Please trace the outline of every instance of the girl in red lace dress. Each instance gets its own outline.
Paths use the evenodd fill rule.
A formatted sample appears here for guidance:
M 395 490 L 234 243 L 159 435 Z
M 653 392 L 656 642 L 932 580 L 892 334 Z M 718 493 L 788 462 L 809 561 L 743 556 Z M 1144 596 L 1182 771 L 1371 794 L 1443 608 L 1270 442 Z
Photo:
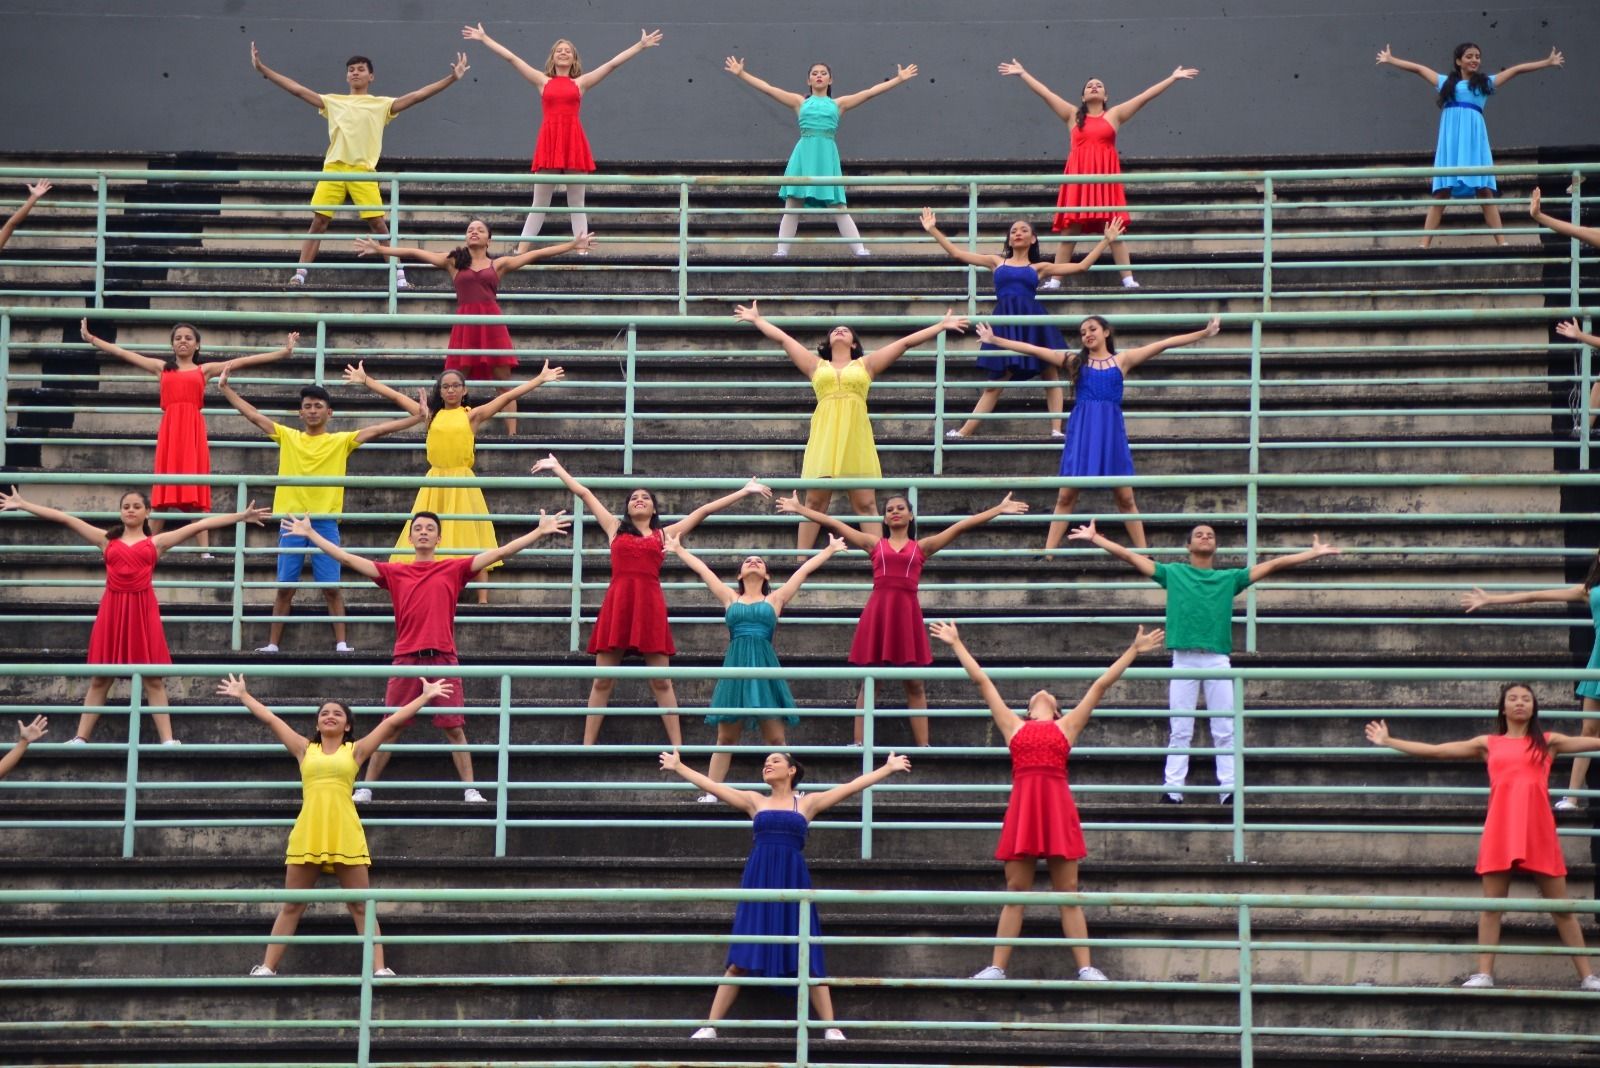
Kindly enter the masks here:
M 1017 59 L 999 65 L 1000 75 L 1017 76 L 1046 103 L 1059 118 L 1071 127 L 1070 153 L 1064 168 L 1067 175 L 1112 175 L 1122 173 L 1115 139 L 1120 128 L 1150 101 L 1172 87 L 1177 80 L 1193 79 L 1199 72 L 1195 68 L 1177 67 L 1171 75 L 1126 102 L 1109 107 L 1104 82 L 1091 78 L 1084 86 L 1081 103 L 1073 106 L 1027 72 Z M 1126 230 L 1129 221 L 1124 190 L 1121 183 L 1062 184 L 1058 193 L 1058 211 L 1051 230 L 1065 235 L 1055 257 L 1057 263 L 1070 263 L 1074 237 L 1086 227 L 1098 232 L 1115 219 Z M 1122 286 L 1137 289 L 1126 247 L 1119 239 L 1111 244 L 1113 259 L 1121 269 Z M 1043 283 L 1042 289 L 1060 288 L 1058 276 Z
M 140 491 L 125 492 L 119 501 L 120 522 L 106 530 L 57 509 L 25 501 L 13 486 L 12 493 L 0 493 L 0 511 L 16 509 L 65 526 L 104 553 L 106 584 L 90 637 L 87 660 L 88 664 L 169 664 L 171 659 L 151 578 L 157 562 L 165 552 L 205 531 L 247 522 L 261 525 L 271 510 L 250 504 L 244 512 L 209 517 L 166 532 L 153 534 L 148 522 L 150 506 Z M 142 676 L 145 708 L 150 709 L 168 707 L 163 677 Z M 84 702 L 86 709 L 104 706 L 112 680 L 109 676 L 92 676 Z M 149 713 L 162 744 L 176 745 L 168 712 Z M 99 718 L 99 712 L 83 712 L 73 742 L 86 742 Z
M 479 41 L 508 62 L 539 91 L 543 116 L 531 165 L 533 173 L 591 173 L 597 170 L 579 116 L 583 96 L 614 70 L 644 50 L 661 44 L 662 32 L 642 30 L 640 40 L 593 71 L 585 72 L 576 48 L 568 39 L 558 39 L 550 50 L 543 70 L 536 69 L 489 36 L 481 24 L 462 28 L 464 39 Z M 557 185 L 540 183 L 534 186 L 533 211 L 527 215 L 517 252 L 526 252 L 542 227 L 545 213 L 557 188 L 564 188 L 574 236 L 584 234 L 588 230 L 584 184 Z
M 949 645 L 979 689 L 1010 750 L 1013 768 L 1013 786 L 995 856 L 1004 863 L 1008 892 L 1031 892 L 1038 860 L 1046 861 L 1053 891 L 1077 892 L 1079 860 L 1086 856 L 1086 847 L 1066 776 L 1069 751 L 1105 694 L 1140 654 L 1160 648 L 1165 631 L 1139 628 L 1132 643 L 1093 684 L 1072 710 L 1063 715 L 1056 697 L 1043 689 L 1030 696 L 1025 719 L 1011 710 L 985 672 L 964 645 L 953 622 L 931 624 L 932 635 Z M 1003 906 L 996 933 L 997 939 L 1017 939 L 1022 928 L 1023 906 Z M 1062 930 L 1068 939 L 1087 939 L 1086 920 L 1079 906 L 1061 907 Z M 996 944 L 991 964 L 972 976 L 976 979 L 1005 979 L 1012 946 Z M 1105 981 L 1106 975 L 1092 965 L 1088 946 L 1072 946 L 1080 981 Z
M 458 297 L 458 316 L 500 316 L 503 312 L 497 301 L 498 282 L 507 274 L 540 260 L 574 251 L 584 252 L 593 246 L 594 236 L 586 231 L 567 242 L 509 256 L 491 257 L 487 249 L 493 234 L 485 220 L 474 218 L 467 225 L 464 245 L 444 254 L 416 248 L 386 246 L 369 237 L 356 240 L 359 253 L 427 263 L 447 271 Z M 518 363 L 507 327 L 502 323 L 481 323 L 468 320 L 453 324 L 444 369 L 460 371 L 467 379 L 507 380 Z M 505 402 L 507 434 L 517 434 L 516 400 Z M 498 387 L 500 393 L 510 387 Z
M 1476 867 L 1486 898 L 1507 898 L 1514 869 L 1532 874 L 1543 898 L 1567 900 L 1566 869 L 1551 808 L 1548 789 L 1553 755 L 1600 751 L 1600 738 L 1568 736 L 1541 730 L 1536 696 L 1528 685 L 1510 684 L 1501 689 L 1496 734 L 1435 745 L 1391 737 L 1385 721 L 1371 721 L 1364 730 L 1369 741 L 1414 756 L 1441 759 L 1479 759 L 1486 762 L 1490 781 L 1489 804 Z M 1600 981 L 1583 951 L 1584 941 L 1576 914 L 1552 913 L 1561 943 L 1581 952 L 1572 956 L 1583 990 L 1600 991 Z M 1480 912 L 1477 943 L 1488 946 L 1499 944 L 1502 912 Z M 1493 988 L 1494 952 L 1479 953 L 1477 971 L 1462 984 L 1470 988 Z
M 200 364 L 201 333 L 189 323 L 175 324 L 170 333 L 171 359 L 141 355 L 95 336 L 84 318 L 80 323 L 80 334 L 84 342 L 158 377 L 162 415 L 157 431 L 154 474 L 210 475 L 208 437 L 202 411 L 205 388 L 211 378 L 246 367 L 275 362 L 293 354 L 299 335 L 290 332 L 284 347 L 271 352 Z M 152 486 L 151 509 L 203 513 L 211 511 L 211 487 L 207 485 L 158 485 Z M 202 549 L 209 548 L 209 531 L 201 531 L 196 542 Z M 161 533 L 165 522 L 153 519 L 149 524 L 153 533 Z
M 662 524 L 656 499 L 649 489 L 639 488 L 629 493 L 624 517 L 616 517 L 551 455 L 537 462 L 531 469 L 534 474 L 550 472 L 584 503 L 605 534 L 610 547 L 611 579 L 587 647 L 598 667 L 617 667 L 627 652 L 638 652 L 649 667 L 665 667 L 676 650 L 670 631 L 660 577 L 667 536 L 682 539 L 708 516 L 723 510 L 752 493 L 770 498 L 771 490 L 753 478 L 739 490 L 707 503 L 672 524 Z M 670 678 L 649 681 L 670 743 L 675 747 L 682 745 L 675 693 Z M 598 710 L 607 707 L 616 679 L 595 678 L 589 695 L 588 708 Z M 596 744 L 604 714 L 597 711 L 586 716 L 583 745 Z
M 916 539 L 915 518 L 908 498 L 896 494 L 884 502 L 884 523 L 889 532 L 886 536 L 868 533 L 801 503 L 797 494 L 777 501 L 778 511 L 798 515 L 828 528 L 851 545 L 869 552 L 873 568 L 873 589 L 858 621 L 848 659 L 855 666 L 925 666 L 933 662 L 919 600 L 920 575 L 927 558 L 944 548 L 962 534 L 1005 514 L 1024 514 L 1028 504 L 1013 500 L 1009 492 L 999 505 L 962 520 L 934 535 Z M 925 710 L 928 705 L 923 681 L 907 679 L 904 684 L 908 710 Z M 923 747 L 930 745 L 928 717 L 915 715 L 909 717 L 914 744 Z M 863 741 L 863 719 L 856 717 L 853 736 L 857 745 Z M 864 689 L 857 696 L 857 708 L 863 705 Z

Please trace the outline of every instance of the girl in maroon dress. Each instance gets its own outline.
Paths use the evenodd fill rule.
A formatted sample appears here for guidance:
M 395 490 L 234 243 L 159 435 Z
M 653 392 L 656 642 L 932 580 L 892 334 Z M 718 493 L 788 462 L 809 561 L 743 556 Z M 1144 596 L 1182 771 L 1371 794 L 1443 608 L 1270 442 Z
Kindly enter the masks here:
M 624 518 L 616 517 L 551 455 L 537 462 L 530 471 L 535 474 L 550 472 L 586 505 L 607 538 L 610 547 L 611 579 L 586 650 L 596 656 L 596 667 L 616 667 L 629 651 L 640 653 L 649 667 L 665 667 L 676 650 L 670 631 L 660 577 L 667 536 L 682 539 L 708 516 L 723 510 L 751 493 L 771 497 L 771 490 L 754 478 L 739 490 L 701 506 L 673 524 L 662 524 L 656 499 L 649 489 L 637 488 L 629 494 Z M 676 748 L 682 745 L 675 693 L 670 678 L 649 681 L 670 743 Z M 588 699 L 589 709 L 604 709 L 608 704 L 616 679 L 595 678 Z M 604 714 L 595 711 L 585 718 L 583 745 L 596 744 Z
M 539 91 L 543 116 L 531 165 L 533 173 L 591 173 L 597 170 L 579 116 L 583 96 L 614 70 L 644 50 L 661 44 L 662 32 L 641 30 L 640 40 L 593 71 L 585 72 L 576 48 L 569 40 L 559 38 L 551 48 L 542 71 L 534 68 L 511 51 L 491 38 L 480 24 L 462 28 L 464 39 L 479 41 L 508 62 Z M 574 236 L 587 232 L 587 216 L 584 212 L 586 187 L 582 184 L 558 185 L 541 183 L 534 186 L 533 211 L 527 215 L 517 252 L 526 252 L 541 229 L 545 213 L 557 188 L 564 188 Z
M 1013 500 L 1009 492 L 999 505 L 959 521 L 938 534 L 916 539 L 915 519 L 908 497 L 891 495 L 885 502 L 884 523 L 890 532 L 885 536 L 864 532 L 833 517 L 801 504 L 797 494 L 777 501 L 778 511 L 800 516 L 831 529 L 851 545 L 869 552 L 873 567 L 873 589 L 858 621 L 848 659 L 855 666 L 925 666 L 933 662 L 918 596 L 920 575 L 926 559 L 951 544 L 958 536 L 1004 514 L 1022 514 L 1028 511 L 1027 503 Z M 904 682 L 907 707 L 914 711 L 928 708 L 923 681 L 908 679 Z M 928 717 L 912 715 L 909 720 L 915 745 L 923 747 L 930 745 Z M 863 718 L 855 718 L 854 740 L 859 745 L 863 738 Z M 863 707 L 864 689 L 857 696 L 857 707 Z
M 185 322 L 173 326 L 169 338 L 172 354 L 170 360 L 142 355 L 92 335 L 87 318 L 80 321 L 81 338 L 98 349 L 158 377 L 162 415 L 157 431 L 154 474 L 206 475 L 211 473 L 207 432 L 202 412 L 205 387 L 210 378 L 246 367 L 275 362 L 293 354 L 300 334 L 289 333 L 285 346 L 272 352 L 200 364 L 201 336 L 197 328 Z M 152 488 L 151 509 L 203 513 L 211 511 L 211 487 L 207 485 L 156 485 Z M 209 548 L 209 531 L 201 531 L 196 542 L 202 549 Z M 153 519 L 149 524 L 153 533 L 160 533 L 165 523 Z
M 1116 145 L 1117 131 L 1145 105 L 1180 80 L 1193 79 L 1199 70 L 1179 66 L 1167 78 L 1120 105 L 1109 106 L 1104 82 L 1094 78 L 1085 83 L 1081 103 L 1073 106 L 1027 72 L 1017 59 L 999 64 L 999 74 L 1017 76 L 1042 99 L 1061 120 L 1071 126 L 1070 152 L 1064 168 L 1067 175 L 1110 175 L 1122 173 Z M 1058 211 L 1051 229 L 1066 235 L 1056 254 L 1056 263 L 1070 263 L 1074 236 L 1086 227 L 1098 231 L 1115 219 L 1125 230 L 1129 222 L 1123 185 L 1119 183 L 1062 184 L 1058 193 Z M 1129 253 L 1119 239 L 1111 244 L 1112 257 L 1121 269 L 1123 287 L 1138 288 L 1131 271 Z M 1059 278 L 1050 278 L 1041 288 L 1054 289 L 1060 286 Z
M 148 522 L 150 507 L 141 491 L 128 491 L 119 499 L 120 523 L 105 531 L 73 515 L 24 500 L 14 487 L 9 494 L 0 493 L 0 511 L 16 509 L 65 526 L 104 553 L 106 584 L 90 637 L 87 660 L 88 664 L 169 664 L 171 660 L 150 576 L 163 553 L 205 531 L 247 522 L 261 525 L 271 510 L 250 504 L 244 512 L 209 517 L 167 532 L 153 534 Z M 167 707 L 168 703 L 163 677 L 142 676 L 146 709 Z M 84 707 L 97 708 L 104 705 L 113 679 L 106 676 L 91 677 Z M 162 744 L 178 744 L 172 733 L 170 715 L 162 711 L 149 713 Z M 80 719 L 74 742 L 87 742 L 100 713 L 84 712 Z
M 1600 751 L 1600 738 L 1569 736 L 1541 730 L 1536 696 L 1527 685 L 1509 684 L 1501 689 L 1496 734 L 1434 745 L 1391 737 L 1385 721 L 1371 721 L 1364 730 L 1369 741 L 1414 756 L 1441 759 L 1479 759 L 1486 762 L 1490 781 L 1489 804 L 1476 867 L 1486 898 L 1507 898 L 1514 869 L 1532 874 L 1543 898 L 1567 900 L 1566 871 L 1547 789 L 1554 755 Z M 1583 990 L 1600 991 L 1600 981 L 1583 951 L 1584 941 L 1576 914 L 1552 913 L 1561 943 L 1581 952 L 1573 957 Z M 1480 912 L 1477 943 L 1488 946 L 1499 944 L 1502 912 Z M 1477 971 L 1462 984 L 1470 988 L 1493 988 L 1494 952 L 1479 953 Z
M 1008 892 L 1031 892 L 1038 860 L 1046 860 L 1053 891 L 1070 893 L 1078 890 L 1078 861 L 1086 856 L 1086 847 L 1067 777 L 1069 751 L 1105 694 L 1140 654 L 1160 648 L 1165 631 L 1139 628 L 1132 643 L 1093 684 L 1072 710 L 1063 715 L 1056 697 L 1043 689 L 1030 696 L 1025 719 L 1009 708 L 986 673 L 964 645 L 953 622 L 931 624 L 932 635 L 950 646 L 971 679 L 976 683 L 1010 750 L 1013 768 L 1013 785 L 995 858 L 1003 861 Z M 1003 906 L 996 933 L 997 939 L 1014 939 L 1020 935 L 1024 906 Z M 1081 907 L 1062 906 L 1061 915 L 1064 936 L 1080 941 L 1089 938 Z M 1005 979 L 1012 946 L 996 944 L 991 964 L 971 977 L 975 979 Z M 1092 965 L 1089 947 L 1080 944 L 1072 947 L 1080 981 L 1105 981 L 1106 975 Z
M 444 254 L 416 248 L 387 246 L 367 237 L 355 241 L 360 255 L 377 255 L 403 260 L 424 262 L 447 271 L 458 297 L 457 316 L 499 316 L 503 314 L 496 297 L 501 278 L 534 262 L 575 250 L 583 253 L 593 246 L 594 236 L 585 231 L 568 242 L 510 256 L 491 257 L 488 250 L 492 234 L 485 220 L 474 218 L 467 225 L 464 245 Z M 460 371 L 467 379 L 506 380 L 518 362 L 507 327 L 502 323 L 481 323 L 466 321 L 453 324 L 444 369 Z M 517 434 L 516 401 L 505 402 L 507 434 Z M 501 393 L 510 387 L 499 387 Z

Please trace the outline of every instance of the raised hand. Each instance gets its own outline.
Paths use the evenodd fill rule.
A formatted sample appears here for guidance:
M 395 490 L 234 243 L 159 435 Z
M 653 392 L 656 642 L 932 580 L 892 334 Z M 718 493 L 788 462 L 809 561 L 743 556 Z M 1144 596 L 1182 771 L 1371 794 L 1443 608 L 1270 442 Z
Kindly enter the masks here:
M 1529 207 L 1529 211 L 1530 215 L 1536 216 L 1541 213 L 1541 190 L 1536 186 L 1533 190 L 1530 198 Z
M 939 325 L 943 330 L 952 330 L 958 333 L 964 333 L 968 327 L 969 321 L 966 317 L 954 315 L 952 308 L 948 308 Z
M 380 243 L 375 239 L 368 237 L 357 237 L 354 242 L 358 256 L 365 256 L 378 254 L 380 247 Z
M 418 415 L 425 424 L 429 419 L 430 413 L 430 399 L 429 394 L 426 388 L 419 387 L 416 393 L 419 409 Z
M 558 471 L 562 469 L 561 465 L 557 459 L 553 454 L 549 454 L 544 458 L 537 461 L 530 470 L 530 473 L 537 474 L 548 471 Z
M 9 493 L 0 493 L 0 511 L 19 509 L 25 508 L 26 502 L 14 484 Z
M 784 514 L 800 514 L 801 505 L 797 490 L 791 496 L 778 498 L 774 503 L 777 511 Z
M 839 535 L 830 533 L 828 536 L 828 544 L 825 551 L 831 553 L 843 551 L 848 547 L 847 542 Z
M 231 388 L 229 382 L 229 370 L 225 365 L 217 379 L 217 385 L 220 390 L 228 390 Z
M 1578 323 L 1574 318 L 1560 322 L 1554 328 L 1557 334 L 1563 337 L 1571 339 L 1576 339 L 1581 332 Z
M 953 621 L 935 621 L 928 625 L 930 635 L 936 639 L 948 645 L 953 646 L 960 643 L 961 639 L 957 627 Z
M 261 59 L 256 43 L 253 40 L 250 45 L 250 54 L 252 67 L 256 72 L 265 74 L 264 65 Z
M 1171 76 L 1173 79 L 1186 80 L 1193 79 L 1199 73 L 1198 69 L 1179 66 L 1173 72 Z
M 545 360 L 542 368 L 535 380 L 541 385 L 564 379 L 564 370 L 560 367 L 551 367 L 549 361 Z
M 424 678 L 420 680 L 422 684 L 422 696 L 426 702 L 430 702 L 437 698 L 450 696 L 453 692 L 453 684 L 444 679 L 428 680 Z
M 215 692 L 217 696 L 225 696 L 240 700 L 248 696 L 245 676 L 230 673 L 218 682 Z
M 42 179 L 35 183 L 26 186 L 28 193 L 28 199 L 35 202 L 49 192 L 53 187 L 51 182 L 47 179 Z
M 1121 237 L 1124 231 L 1124 227 L 1120 218 L 1114 218 L 1106 224 L 1103 233 L 1104 239 L 1108 241 L 1116 241 Z
M 652 31 L 641 30 L 641 37 L 638 44 L 641 49 L 654 47 L 659 45 L 664 37 L 660 29 Z
M 91 332 L 87 317 L 80 319 L 80 336 L 83 341 L 93 343 L 97 338 Z
M 762 318 L 758 308 L 758 303 L 754 298 L 748 306 L 736 305 L 734 316 L 737 321 L 754 323 Z
M 369 380 L 364 368 L 364 359 L 353 366 L 347 364 L 343 371 L 344 382 L 348 385 L 367 385 Z
M 480 24 L 464 26 L 461 31 L 461 35 L 463 39 L 482 42 L 488 40 L 489 36 L 480 21 Z
M 578 235 L 573 239 L 575 250 L 581 252 L 586 252 L 593 248 L 597 242 L 594 232 L 587 231 L 582 234 Z
M 1097 535 L 1096 523 L 1092 519 L 1088 524 L 1071 529 L 1068 536 L 1068 540 L 1079 540 L 1092 541 Z
M 974 325 L 974 332 L 981 342 L 986 343 L 992 343 L 995 337 L 995 333 L 991 327 L 985 322 L 980 322 Z
M 466 53 L 458 53 L 455 61 L 451 66 L 452 78 L 458 82 L 470 68 Z
M 258 526 L 263 525 L 265 520 L 271 517 L 271 509 L 264 507 L 258 507 L 253 500 L 248 503 L 247 508 L 241 513 L 242 521 Z
M 931 233 L 937 229 L 937 222 L 935 213 L 931 207 L 925 207 L 921 210 L 920 217 L 920 222 L 923 229 L 928 232 Z
M 1029 505 L 1023 501 L 1014 500 L 1012 493 L 1007 493 L 999 505 L 1002 514 L 1023 514 L 1029 511 Z
M 1203 329 L 1203 335 L 1209 337 L 1217 335 L 1220 331 L 1222 325 L 1220 317 L 1212 317 Z
M 1007 62 L 1001 62 L 998 67 L 998 73 L 1003 76 L 1021 76 L 1027 73 L 1022 63 L 1014 58 Z
M 754 475 L 740 491 L 747 495 L 758 494 L 769 499 L 772 495 L 772 490 L 766 485 L 762 483 Z
M 1384 65 L 1393 63 L 1393 55 L 1390 47 L 1387 43 L 1377 54 L 1376 61 L 1377 65 Z
M 1460 603 L 1465 612 L 1470 613 L 1491 603 L 1490 596 L 1482 588 L 1474 587 L 1471 592 L 1463 594 L 1460 599 Z
M 1143 626 L 1139 626 L 1131 645 L 1137 654 L 1143 654 L 1160 649 L 1164 641 L 1164 629 L 1158 628 L 1146 632 Z
M 548 515 L 541 509 L 539 522 L 536 528 L 542 537 L 554 534 L 567 534 L 570 530 L 571 520 L 563 509 L 552 515 Z
M 300 337 L 300 332 L 291 332 L 287 334 L 284 347 L 287 351 L 289 355 L 293 354 L 298 344 Z
M 310 539 L 313 529 L 309 515 L 291 516 L 283 518 L 280 524 L 280 533 L 285 534 L 297 535 Z
M 904 66 L 897 64 L 897 81 L 904 82 L 916 77 L 918 73 L 918 69 L 916 64 L 912 63 Z
M 1564 67 L 1564 55 L 1553 47 L 1545 62 L 1545 66 Z
M 1368 741 L 1373 744 L 1385 747 L 1389 741 L 1389 731 L 1385 720 L 1376 720 L 1368 723 L 1365 728 L 1365 734 Z
M 891 752 L 885 762 L 884 767 L 888 768 L 893 773 L 908 773 L 911 769 L 911 763 L 908 757 Z
M 37 715 L 31 722 L 24 724 L 21 720 L 17 721 L 19 741 L 25 741 L 31 743 L 37 741 L 47 733 L 48 719 L 43 715 Z
M 677 771 L 681 765 L 681 760 L 677 750 L 659 753 L 659 765 L 661 770 L 666 771 Z
M 663 546 L 666 551 L 676 553 L 681 552 L 683 548 L 680 537 L 673 533 L 664 533 L 663 540 Z
M 725 71 L 736 76 L 744 74 L 745 66 L 743 59 L 732 56 L 725 58 Z
M 1313 534 L 1313 542 L 1310 550 L 1314 556 L 1321 556 L 1340 553 L 1341 549 L 1335 545 L 1328 543 L 1323 543 L 1317 534 Z

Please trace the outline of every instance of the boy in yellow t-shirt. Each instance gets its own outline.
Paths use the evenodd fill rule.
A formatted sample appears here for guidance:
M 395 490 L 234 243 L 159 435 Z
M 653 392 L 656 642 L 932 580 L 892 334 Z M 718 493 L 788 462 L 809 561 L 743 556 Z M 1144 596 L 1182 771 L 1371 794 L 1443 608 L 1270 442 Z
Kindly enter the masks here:
M 419 390 L 420 412 L 350 432 L 330 432 L 327 425 L 333 413 L 330 394 L 318 385 L 300 388 L 300 430 L 270 420 L 231 388 L 226 370 L 217 378 L 220 391 L 228 402 L 279 446 L 279 476 L 344 478 L 350 453 L 369 441 L 425 422 L 428 414 L 427 393 Z M 307 559 L 311 562 L 314 582 L 337 583 L 340 571 L 338 561 L 322 553 L 287 552 L 278 556 L 278 583 L 268 644 L 256 652 L 278 653 L 284 627 L 283 617 L 288 615 Z M 278 486 L 273 497 L 274 515 L 311 515 L 314 528 L 331 542 L 339 544 L 338 516 L 342 515 L 344 487 L 336 486 Z M 345 616 L 341 590 L 327 585 L 322 589 L 331 617 Z M 332 623 L 336 652 L 351 653 L 342 617 Z M 280 534 L 280 549 L 304 549 L 313 547 L 307 539 L 293 534 Z
M 372 175 L 381 157 L 383 128 L 402 111 L 433 96 L 462 78 L 469 68 L 465 53 L 459 53 L 448 77 L 396 98 L 372 95 L 368 92 L 376 71 L 371 60 L 364 56 L 351 56 L 346 63 L 347 94 L 319 94 L 265 66 L 253 41 L 250 56 L 253 68 L 271 82 L 314 107 L 328 120 L 329 140 L 323 170 Z M 387 236 L 382 198 L 376 181 L 319 181 L 312 196 L 313 217 L 308 233 L 314 236 L 327 231 L 336 207 L 348 200 L 360 208 L 359 215 L 374 235 Z M 304 241 L 299 261 L 301 265 L 291 279 L 291 284 L 305 284 L 308 264 L 316 259 L 321 241 L 313 236 Z M 402 269 L 397 277 L 401 288 L 408 286 Z

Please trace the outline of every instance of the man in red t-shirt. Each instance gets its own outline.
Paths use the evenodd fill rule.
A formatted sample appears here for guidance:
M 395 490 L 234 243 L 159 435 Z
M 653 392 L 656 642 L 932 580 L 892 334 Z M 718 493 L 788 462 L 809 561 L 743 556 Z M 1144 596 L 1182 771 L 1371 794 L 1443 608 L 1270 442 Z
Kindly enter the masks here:
M 394 665 L 458 665 L 454 628 L 457 602 L 462 591 L 477 574 L 499 560 L 510 557 L 548 534 L 566 534 L 571 524 L 564 511 L 548 517 L 541 511 L 539 526 L 516 540 L 470 557 L 436 557 L 442 523 L 433 512 L 417 512 L 407 528 L 415 559 L 409 564 L 380 563 L 356 556 L 320 535 L 305 516 L 283 520 L 283 532 L 303 536 L 350 569 L 368 577 L 391 594 L 395 617 Z M 441 729 L 450 745 L 466 746 L 465 715 L 451 710 L 464 707 L 462 680 L 451 677 L 452 695 L 434 700 L 433 725 Z M 393 677 L 388 683 L 384 702 L 391 707 L 402 707 L 421 693 L 420 677 Z M 478 803 L 486 800 L 473 786 L 471 754 L 461 748 L 450 755 L 462 782 L 466 784 L 465 800 Z M 377 781 L 387 763 L 387 754 L 376 752 L 366 766 L 365 783 Z M 371 801 L 370 787 L 362 786 L 353 795 L 357 802 Z

